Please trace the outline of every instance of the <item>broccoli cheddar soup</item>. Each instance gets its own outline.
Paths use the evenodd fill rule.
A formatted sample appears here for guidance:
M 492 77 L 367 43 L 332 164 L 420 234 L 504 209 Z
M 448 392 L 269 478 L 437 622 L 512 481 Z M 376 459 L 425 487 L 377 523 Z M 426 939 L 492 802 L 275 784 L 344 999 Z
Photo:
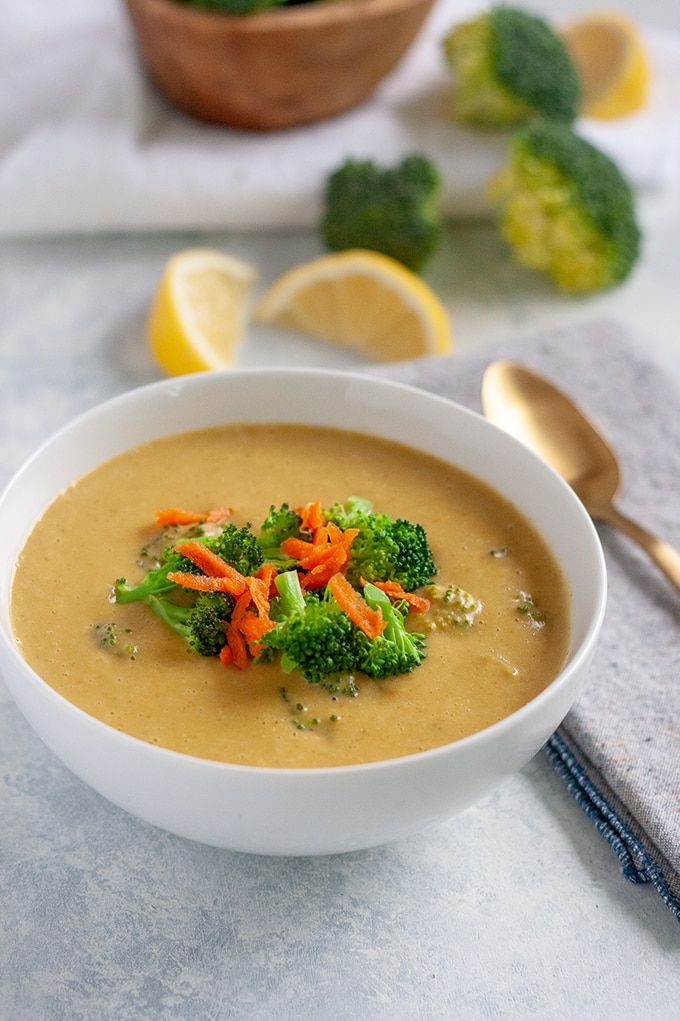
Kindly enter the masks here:
M 142 740 L 195 756 L 241 764 L 280 767 L 332 766 L 398 757 L 449 743 L 495 723 L 532 699 L 554 679 L 566 658 L 569 636 L 569 594 L 554 558 L 532 526 L 516 509 L 484 484 L 452 466 L 397 443 L 345 431 L 293 425 L 237 424 L 197 431 L 146 443 L 113 459 L 70 486 L 54 502 L 34 528 L 18 560 L 12 593 L 12 624 L 18 646 L 31 667 L 62 696 L 101 721 Z M 149 552 L 160 539 L 155 513 L 164 508 L 229 508 L 228 522 L 240 528 L 264 521 L 273 507 L 301 508 L 314 501 L 324 509 L 360 496 L 385 515 L 417 523 L 425 530 L 437 571 L 431 582 L 418 588 L 413 613 L 400 603 L 407 632 L 423 636 L 424 658 L 408 672 L 379 678 L 354 670 L 331 684 L 312 683 L 284 659 L 250 656 L 245 664 L 230 655 L 201 655 L 143 601 L 117 601 L 115 583 L 138 584 L 148 568 Z M 160 536 L 166 546 L 181 534 L 171 530 Z

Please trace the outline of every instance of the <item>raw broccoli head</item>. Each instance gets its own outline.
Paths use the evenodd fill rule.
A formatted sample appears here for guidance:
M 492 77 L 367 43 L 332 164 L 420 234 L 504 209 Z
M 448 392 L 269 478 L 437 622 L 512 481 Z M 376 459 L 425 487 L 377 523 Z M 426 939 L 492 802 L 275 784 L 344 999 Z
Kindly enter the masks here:
M 372 512 L 371 503 L 361 498 L 350 498 L 345 505 L 335 505 L 326 512 L 326 516 L 343 529 L 358 528 L 360 533 L 354 539 L 350 548 L 350 560 L 345 571 L 347 578 L 355 587 L 359 587 L 361 579 L 372 582 L 389 580 L 397 582 L 407 591 L 413 591 L 432 580 L 437 571 L 425 529 L 421 524 L 402 519 L 392 519 L 388 514 Z
M 566 126 L 545 122 L 536 122 L 515 135 L 511 142 L 509 164 L 491 183 L 490 194 L 500 202 L 502 233 L 523 265 L 548 272 L 562 290 L 572 292 L 592 292 L 618 284 L 628 276 L 639 254 L 640 234 L 636 219 L 632 189 L 612 160 Z
M 424 156 L 416 153 L 406 157 L 395 167 L 381 168 L 371 161 L 348 161 L 328 177 L 325 196 L 325 210 L 321 224 L 323 240 L 329 250 L 366 249 L 387 254 L 415 272 L 419 272 L 436 249 L 441 239 L 442 229 L 438 206 L 440 175 L 433 163 Z
M 453 117 L 461 122 L 481 127 L 494 128 L 515 124 L 537 117 L 569 123 L 573 122 L 579 110 L 581 91 L 579 76 L 563 41 L 544 20 L 519 9 L 499 5 L 467 22 L 456 25 L 444 40 L 445 55 L 456 76 Z

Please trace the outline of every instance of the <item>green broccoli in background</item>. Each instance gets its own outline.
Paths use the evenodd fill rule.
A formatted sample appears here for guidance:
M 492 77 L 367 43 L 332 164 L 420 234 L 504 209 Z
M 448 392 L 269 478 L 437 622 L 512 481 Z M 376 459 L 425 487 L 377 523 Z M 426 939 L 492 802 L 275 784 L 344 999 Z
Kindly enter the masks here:
M 530 268 L 546 271 L 564 292 L 594 292 L 620 283 L 628 276 L 639 254 L 640 232 L 636 219 L 632 189 L 612 160 L 566 126 L 544 121 L 535 123 L 520 131 L 511 139 L 508 166 L 490 182 L 490 196 L 499 202 L 502 234 L 512 247 L 519 262 Z
M 516 8 L 497 6 L 471 20 L 455 25 L 443 41 L 445 56 L 456 77 L 453 99 L 453 118 L 459 122 L 485 128 L 496 128 L 515 125 L 536 117 L 571 123 L 577 117 L 581 96 L 580 78 L 563 41 L 543 19 Z
M 443 229 L 439 212 L 440 173 L 428 157 L 415 153 L 407 156 L 395 167 L 381 168 L 372 161 L 348 161 L 328 176 L 326 184 L 325 209 L 321 223 L 321 234 L 328 250 L 367 249 L 385 254 L 397 260 L 414 272 L 420 271 L 439 245 Z

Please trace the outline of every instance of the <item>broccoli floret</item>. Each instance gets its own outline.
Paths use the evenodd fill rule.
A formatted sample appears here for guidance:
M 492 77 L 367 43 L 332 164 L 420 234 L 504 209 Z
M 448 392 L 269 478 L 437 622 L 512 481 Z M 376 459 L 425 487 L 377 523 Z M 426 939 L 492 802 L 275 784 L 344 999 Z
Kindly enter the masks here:
M 149 570 L 137 585 L 129 586 L 124 578 L 117 579 L 114 588 L 115 602 L 120 603 L 125 603 L 144 600 L 152 596 L 160 596 L 177 588 L 176 583 L 168 579 L 168 573 L 177 571 L 187 573 L 202 573 L 192 561 L 169 546 L 164 552 L 160 565 Z
M 546 615 L 537 605 L 531 593 L 521 591 L 514 599 L 517 608 L 517 612 L 525 616 L 533 627 L 540 628 L 546 624 L 547 619 Z
M 431 584 L 424 589 L 422 595 L 430 601 L 430 607 L 418 617 L 419 626 L 424 630 L 429 631 L 452 628 L 467 629 L 473 626 L 475 619 L 481 611 L 481 603 L 470 593 L 455 585 L 441 585 Z
M 508 165 L 490 184 L 490 196 L 500 202 L 502 233 L 523 265 L 549 273 L 560 289 L 570 292 L 592 292 L 616 285 L 628 276 L 639 255 L 640 231 L 637 224 L 632 189 L 612 160 L 565 125 L 537 122 L 516 134 L 512 140 Z
M 244 576 L 255 574 L 264 562 L 263 552 L 254 533 L 252 533 L 250 524 L 240 528 L 230 522 L 217 534 L 203 537 L 199 539 L 212 551 L 221 557 Z
M 360 651 L 357 665 L 358 669 L 372 678 L 384 678 L 410 672 L 421 663 L 425 655 L 425 636 L 419 633 L 407 631 L 405 627 L 405 613 L 396 605 L 392 604 L 388 596 L 381 590 L 369 583 L 364 586 L 363 592 L 366 602 L 374 609 L 380 609 L 386 622 L 387 626 L 377 638 L 372 639 L 362 633 L 359 639 Z
M 372 608 L 381 610 L 387 626 L 377 638 L 372 639 L 352 623 L 327 589 L 321 596 L 304 594 L 296 571 L 290 571 L 279 575 L 276 582 L 280 597 L 273 612 L 277 620 L 277 626 L 263 637 L 262 643 L 265 647 L 280 650 L 282 654 L 281 665 L 284 670 L 298 669 L 308 681 L 336 690 L 340 676 L 351 677 L 357 670 L 372 678 L 384 678 L 409 672 L 421 662 L 425 655 L 425 640 L 423 635 L 407 631 L 404 622 L 404 612 L 390 601 L 389 597 L 375 586 L 368 584 L 364 587 L 364 598 Z
M 440 175 L 433 163 L 423 155 L 411 154 L 394 167 L 380 168 L 372 161 L 348 161 L 328 177 L 325 195 L 325 209 L 320 230 L 328 250 L 367 249 L 383 253 L 397 260 L 414 272 L 420 271 L 439 245 L 443 230 L 439 212 Z
M 299 514 L 290 507 L 288 503 L 284 503 L 279 507 L 271 506 L 270 510 L 261 527 L 258 537 L 258 543 L 264 558 L 268 562 L 273 563 L 281 570 L 292 567 L 295 561 L 281 552 L 280 545 L 287 539 L 293 537 L 301 537 L 301 530 L 302 520 Z
M 562 38 L 542 19 L 519 9 L 500 5 L 454 27 L 444 39 L 444 52 L 456 78 L 453 96 L 453 117 L 460 122 L 484 128 L 494 128 L 517 124 L 536 117 L 569 123 L 573 122 L 578 113 L 581 97 L 580 79 Z
M 220 532 L 213 535 L 199 535 L 194 538 L 220 556 L 244 576 L 255 574 L 264 561 L 264 555 L 249 525 L 239 528 L 230 522 Z M 170 545 L 165 549 L 159 565 L 149 570 L 136 586 L 128 586 L 124 578 L 117 579 L 114 588 L 115 600 L 119 603 L 124 603 L 143 600 L 151 596 L 160 596 L 177 588 L 177 584 L 167 578 L 169 572 L 201 573 L 200 568 Z
M 194 603 L 186 606 L 177 604 L 166 596 L 151 595 L 146 599 L 147 604 L 159 618 L 171 627 L 173 631 L 186 641 L 193 651 L 204 656 L 218 656 L 226 641 L 226 623 L 230 618 L 235 601 L 233 597 L 227 594 L 213 592 L 199 593 Z
M 271 615 L 277 622 L 276 626 L 262 638 L 262 647 L 280 650 L 282 655 L 281 664 L 283 671 L 298 669 L 310 683 L 324 684 L 354 670 L 356 665 L 358 631 L 327 590 L 320 596 L 303 594 L 296 570 L 278 574 L 275 583 L 280 595 L 271 609 Z
M 373 512 L 371 503 L 363 498 L 352 497 L 344 505 L 336 504 L 326 512 L 326 517 L 343 529 L 358 528 L 360 533 L 354 539 L 350 548 L 350 560 L 345 572 L 348 579 L 355 587 L 360 587 L 361 579 L 371 582 L 382 581 L 396 581 L 407 591 L 413 591 L 432 580 L 437 570 L 423 525 L 402 518 L 394 519 L 387 514 Z

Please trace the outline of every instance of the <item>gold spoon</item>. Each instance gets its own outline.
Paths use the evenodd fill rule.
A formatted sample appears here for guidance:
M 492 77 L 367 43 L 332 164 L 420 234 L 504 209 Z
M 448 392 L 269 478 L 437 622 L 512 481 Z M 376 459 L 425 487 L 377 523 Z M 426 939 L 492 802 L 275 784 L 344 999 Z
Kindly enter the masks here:
M 499 361 L 491 364 L 485 372 L 482 384 L 482 405 L 486 417 L 532 449 L 557 471 L 573 488 L 592 517 L 616 527 L 638 543 L 666 575 L 676 588 L 680 591 L 680 553 L 619 512 L 614 504 L 621 482 L 619 466 L 615 455 L 587 416 L 562 393 L 546 380 L 527 368 L 513 362 Z

